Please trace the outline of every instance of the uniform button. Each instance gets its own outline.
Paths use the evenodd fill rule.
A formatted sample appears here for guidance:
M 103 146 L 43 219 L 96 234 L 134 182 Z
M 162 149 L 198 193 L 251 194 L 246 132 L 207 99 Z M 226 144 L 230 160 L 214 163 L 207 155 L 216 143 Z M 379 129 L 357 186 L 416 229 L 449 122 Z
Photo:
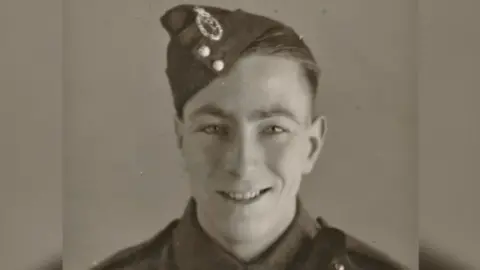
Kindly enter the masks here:
M 224 62 L 221 60 L 216 60 L 215 62 L 214 60 L 213 67 L 217 72 L 218 72 L 223 70 L 224 68 Z
M 337 263 L 335 263 L 334 266 L 336 270 L 345 270 L 345 269 L 344 265 Z
M 204 45 L 202 46 L 198 49 L 198 51 L 199 55 L 205 58 L 206 57 L 208 57 L 210 55 L 211 51 L 209 47 L 205 45 Z

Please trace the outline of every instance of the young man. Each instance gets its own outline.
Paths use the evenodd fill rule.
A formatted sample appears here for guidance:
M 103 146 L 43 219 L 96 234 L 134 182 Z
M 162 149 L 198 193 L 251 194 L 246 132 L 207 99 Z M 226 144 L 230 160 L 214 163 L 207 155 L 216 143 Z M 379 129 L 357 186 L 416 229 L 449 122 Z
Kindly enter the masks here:
M 277 21 L 242 11 L 230 11 L 216 7 L 181 5 L 168 10 L 160 20 L 171 37 L 167 54 L 167 73 L 176 109 L 175 129 L 178 146 L 183 156 L 190 179 L 192 197 L 182 217 L 174 221 L 150 240 L 119 252 L 93 269 L 165 270 L 238 269 L 369 269 L 402 269 L 338 230 L 310 217 L 301 204 L 298 194 L 302 177 L 311 171 L 322 148 L 327 130 L 325 118 L 316 116 L 313 108 L 319 74 L 317 64 L 310 50 L 293 29 Z

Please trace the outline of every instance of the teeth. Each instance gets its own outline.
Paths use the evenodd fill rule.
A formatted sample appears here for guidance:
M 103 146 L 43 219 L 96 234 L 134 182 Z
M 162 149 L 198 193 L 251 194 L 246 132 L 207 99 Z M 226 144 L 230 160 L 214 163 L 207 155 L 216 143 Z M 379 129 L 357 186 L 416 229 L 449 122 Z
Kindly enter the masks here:
M 256 197 L 260 194 L 260 191 L 255 191 L 251 192 L 242 193 L 230 192 L 225 193 L 231 198 L 235 200 L 247 200 L 252 199 Z

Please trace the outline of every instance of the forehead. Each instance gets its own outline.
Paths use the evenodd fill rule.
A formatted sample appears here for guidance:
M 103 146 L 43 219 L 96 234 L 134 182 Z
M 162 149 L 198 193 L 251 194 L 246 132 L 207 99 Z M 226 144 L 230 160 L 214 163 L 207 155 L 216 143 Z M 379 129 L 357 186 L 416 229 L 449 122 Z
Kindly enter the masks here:
M 281 107 L 286 109 L 300 118 L 305 117 L 305 114 L 309 111 L 308 106 L 310 97 L 309 92 L 309 85 L 307 79 L 301 66 L 298 62 L 287 58 L 275 56 L 251 55 L 240 59 L 227 75 L 217 78 L 209 85 L 194 96 L 185 106 L 185 116 L 187 117 L 203 106 L 207 105 L 217 107 L 229 114 L 241 116 L 255 110 L 263 109 L 267 110 L 273 107 Z

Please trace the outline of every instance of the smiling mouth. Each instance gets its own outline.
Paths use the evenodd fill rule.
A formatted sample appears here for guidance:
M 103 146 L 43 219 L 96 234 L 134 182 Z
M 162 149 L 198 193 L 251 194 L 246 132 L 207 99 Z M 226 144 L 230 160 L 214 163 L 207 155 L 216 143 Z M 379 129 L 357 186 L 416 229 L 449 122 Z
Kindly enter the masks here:
M 238 203 L 252 203 L 260 198 L 266 193 L 272 189 L 271 187 L 263 189 L 254 191 L 244 192 L 221 191 L 217 191 L 217 193 L 221 195 L 224 198 L 230 201 L 232 201 Z

